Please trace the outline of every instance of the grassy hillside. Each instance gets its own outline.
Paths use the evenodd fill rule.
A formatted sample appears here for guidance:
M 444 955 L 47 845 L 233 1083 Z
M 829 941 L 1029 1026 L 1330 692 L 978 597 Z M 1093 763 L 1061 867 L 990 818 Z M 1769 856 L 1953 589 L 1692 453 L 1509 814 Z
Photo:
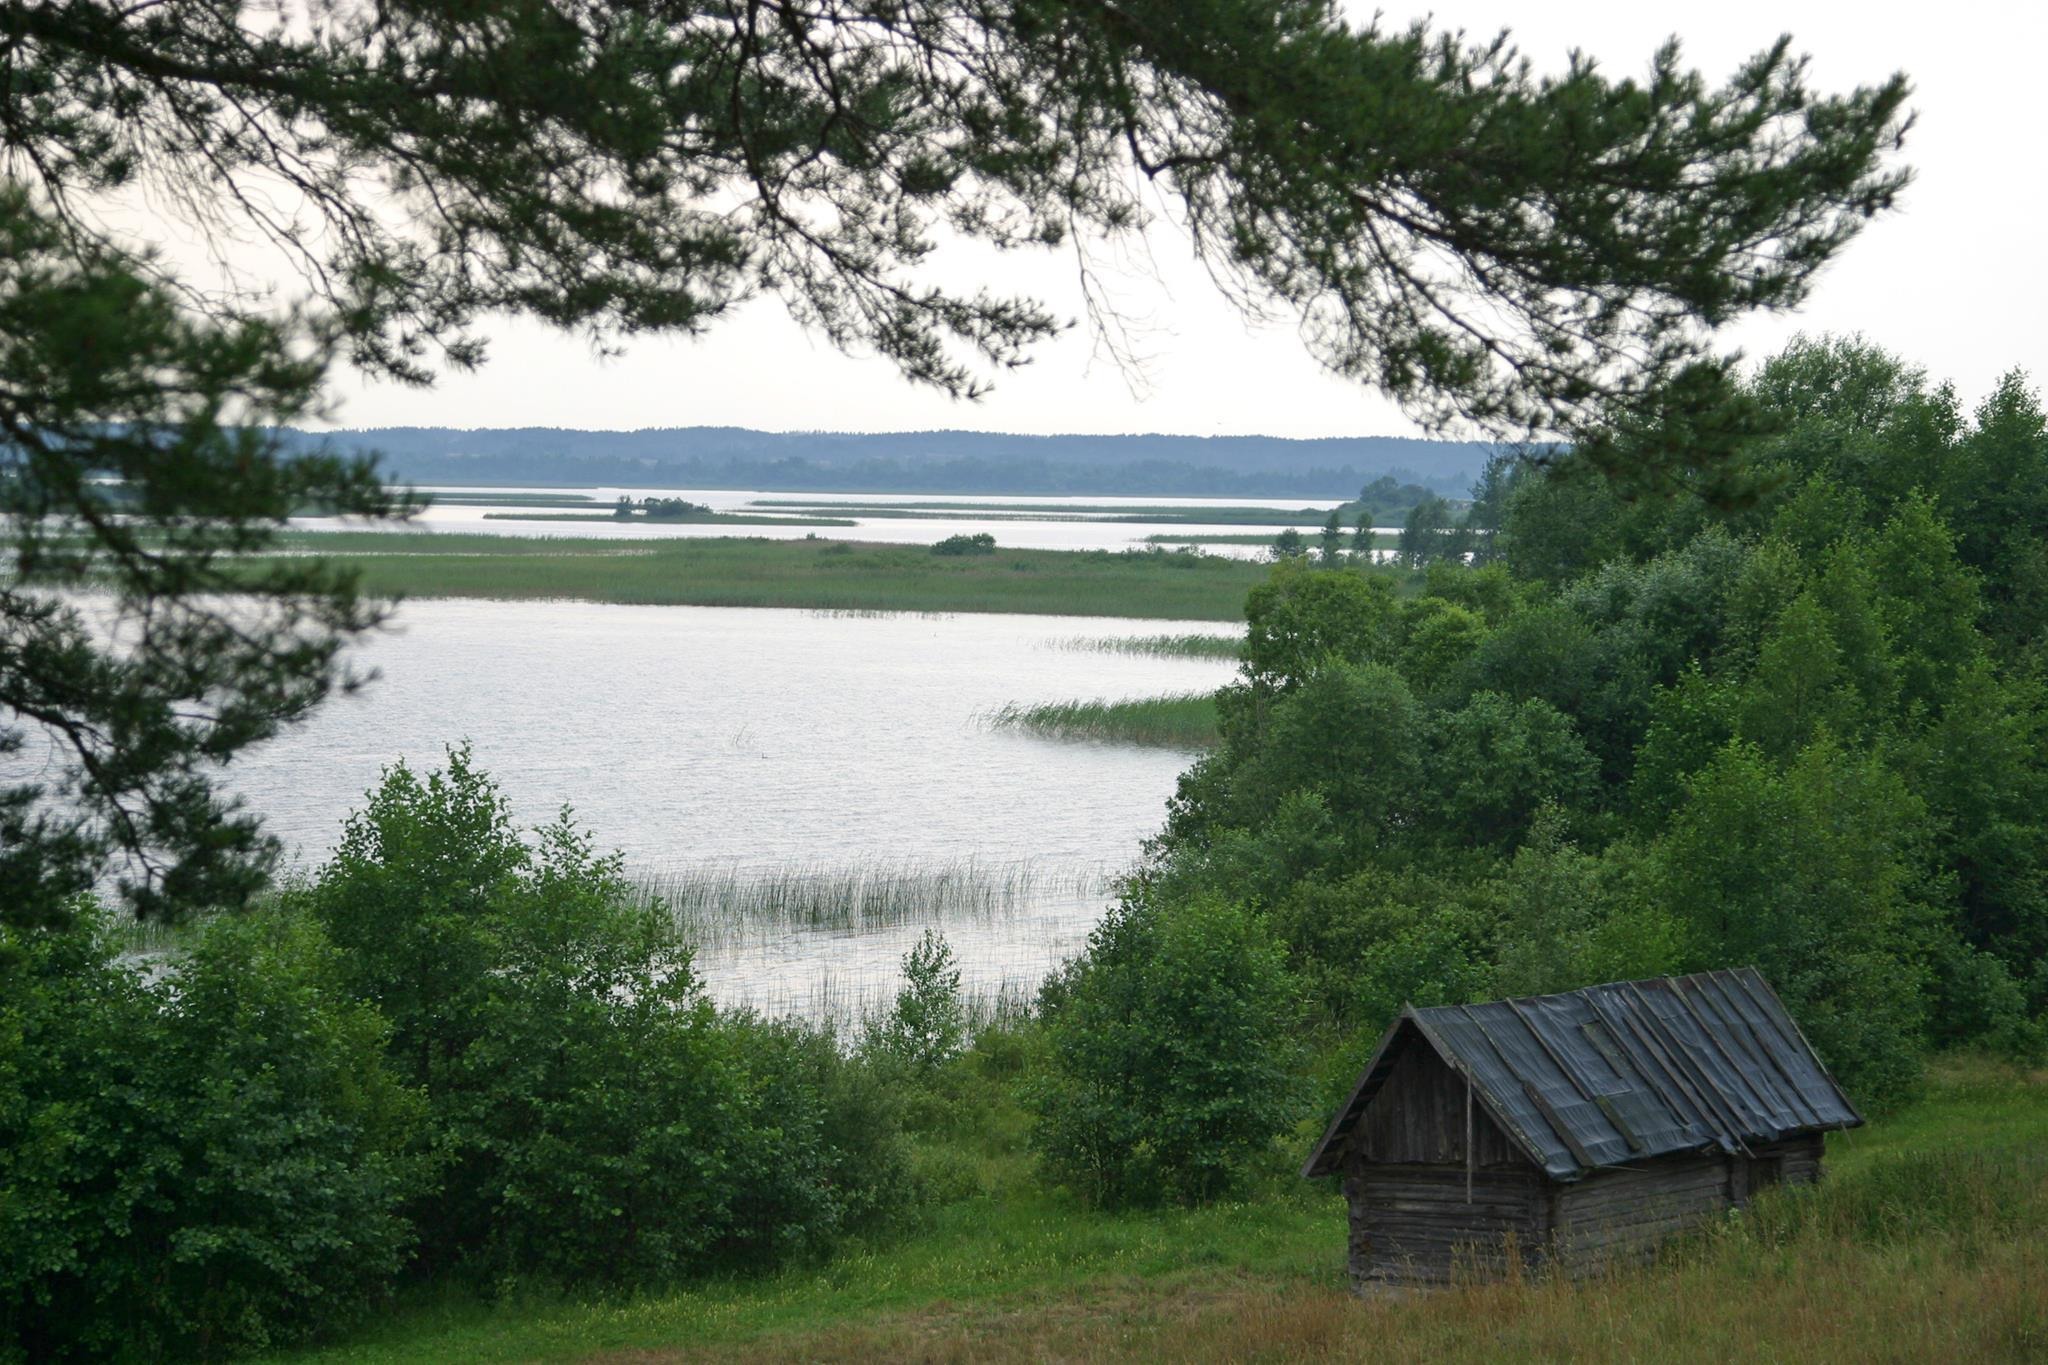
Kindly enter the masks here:
M 1955 1059 L 1940 1065 L 1922 1102 L 1830 1142 L 1830 1177 L 1820 1189 L 1775 1192 L 1667 1254 L 1660 1265 L 1574 1285 L 1539 1277 L 1373 1301 L 1355 1300 L 1343 1286 L 1344 1208 L 1336 1195 L 1274 1171 L 1260 1197 L 1206 1209 L 1108 1216 L 1027 1189 L 1000 1136 L 1016 1116 L 994 1116 L 992 1145 L 950 1177 L 978 1190 L 940 1209 L 930 1225 L 894 1244 L 845 1254 L 820 1267 L 604 1304 L 416 1304 L 351 1344 L 296 1359 L 323 1362 L 574 1360 L 1066 1360 L 1237 1359 L 1726 1361 L 1731 1359 L 2004 1361 L 2048 1359 L 2048 1075 Z
M 368 590 L 405 596 L 583 600 L 634 604 L 787 607 L 834 610 L 997 612 L 1198 620 L 1241 620 L 1246 593 L 1268 572 L 1265 565 L 1191 554 L 1000 550 L 991 555 L 939 556 L 926 547 L 736 538 L 611 539 L 301 532 L 287 536 L 288 547 L 362 565 Z

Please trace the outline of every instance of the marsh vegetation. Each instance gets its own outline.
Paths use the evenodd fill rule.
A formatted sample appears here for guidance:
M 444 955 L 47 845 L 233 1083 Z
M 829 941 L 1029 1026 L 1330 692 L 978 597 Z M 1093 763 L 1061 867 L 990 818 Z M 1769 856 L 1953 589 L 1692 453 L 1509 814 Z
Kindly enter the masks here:
M 793 607 L 841 610 L 985 612 L 1230 621 L 1241 620 L 1245 593 L 1265 572 L 1259 565 L 1216 557 L 1158 551 L 1070 552 L 1001 549 L 987 555 L 935 556 L 927 549 L 845 542 L 702 538 L 653 541 L 298 531 L 285 538 L 286 548 L 360 570 L 367 591 L 413 597 L 561 599 L 658 605 Z
M 1170 657 L 1236 660 L 1242 651 L 1242 635 L 1201 632 L 1184 632 L 1175 634 L 1077 636 L 1053 642 L 1059 649 Z
M 1212 693 L 1186 693 L 1161 697 L 1115 700 L 1103 699 L 1030 704 L 1006 704 L 990 715 L 989 723 L 997 729 L 1013 729 L 1057 739 L 1136 744 L 1198 751 L 1215 743 L 1219 735 L 1215 699 Z
M 721 951 L 783 942 L 796 933 L 857 934 L 896 929 L 1011 921 L 1040 909 L 1049 900 L 1105 900 L 1110 892 L 1110 881 L 1098 870 L 1055 869 L 1030 860 L 995 864 L 970 859 L 874 861 L 835 865 L 789 864 L 764 867 L 725 862 L 695 865 L 642 875 L 635 882 L 645 900 L 665 907 L 687 940 L 702 950 Z

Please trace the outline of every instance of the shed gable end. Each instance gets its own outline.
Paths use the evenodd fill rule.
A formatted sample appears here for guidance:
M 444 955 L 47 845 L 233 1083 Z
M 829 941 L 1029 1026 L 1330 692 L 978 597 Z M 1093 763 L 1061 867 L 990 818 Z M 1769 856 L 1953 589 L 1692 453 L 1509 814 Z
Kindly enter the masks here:
M 1473 1166 L 1530 1168 L 1528 1158 L 1487 1113 L 1484 1102 L 1472 1093 L 1464 1077 L 1451 1068 L 1429 1043 L 1411 1027 L 1396 1039 L 1397 1051 L 1384 1081 L 1364 1106 L 1347 1147 L 1350 1153 L 1366 1161 L 1381 1164 L 1466 1165 L 1468 1126 Z

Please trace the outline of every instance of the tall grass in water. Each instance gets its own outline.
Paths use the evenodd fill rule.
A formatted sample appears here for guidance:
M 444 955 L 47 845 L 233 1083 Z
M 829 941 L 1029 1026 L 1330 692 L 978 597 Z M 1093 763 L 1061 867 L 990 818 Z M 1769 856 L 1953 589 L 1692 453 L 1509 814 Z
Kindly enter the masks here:
M 885 1016 L 893 1009 L 901 983 L 897 980 L 864 980 L 848 983 L 828 971 L 800 986 L 755 995 L 744 1003 L 766 1016 L 796 1018 L 833 1030 L 842 1040 L 856 1038 L 864 1024 Z M 1035 981 L 1003 980 L 987 984 L 967 983 L 962 986 L 960 997 L 968 1035 L 972 1036 L 988 1028 L 1016 1024 L 1032 1016 L 1039 984 Z
M 1235 660 L 1240 657 L 1243 641 L 1241 636 L 1194 632 L 1176 634 L 1117 636 L 1076 636 L 1053 642 L 1057 649 L 1168 657 L 1209 658 Z
M 992 727 L 1018 729 L 1050 738 L 1133 744 L 1195 750 L 1213 746 L 1220 738 L 1214 694 L 1193 692 L 1159 697 L 1117 701 L 1099 699 L 1030 705 L 1006 704 L 987 717 Z
M 641 894 L 666 904 L 688 938 L 699 947 L 724 950 L 780 940 L 795 932 L 866 932 L 958 922 L 995 922 L 1012 919 L 1053 899 L 1078 900 L 1106 894 L 1105 880 L 1098 872 L 1050 871 L 1030 862 L 991 864 L 967 859 L 949 862 L 876 862 L 840 866 L 788 864 L 763 868 L 731 864 L 708 864 L 669 870 L 641 878 Z

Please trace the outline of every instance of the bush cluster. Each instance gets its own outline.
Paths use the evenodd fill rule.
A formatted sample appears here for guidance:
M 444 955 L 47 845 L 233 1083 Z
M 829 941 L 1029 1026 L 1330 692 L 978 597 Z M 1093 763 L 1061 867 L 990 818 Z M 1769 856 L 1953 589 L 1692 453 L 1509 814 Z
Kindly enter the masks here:
M 993 533 L 952 534 L 935 543 L 932 548 L 932 554 L 943 556 L 987 555 L 994 553 L 997 547 Z
M 57 929 L 6 928 L 0 957 L 0 1349 L 22 1359 L 231 1354 L 342 1325 L 392 1290 L 406 1267 L 487 1287 L 645 1284 L 713 1270 L 768 1265 L 900 1217 L 917 1195 L 892 1096 L 871 1069 L 815 1030 L 716 1010 L 706 998 L 665 906 L 639 898 L 566 816 L 527 843 L 512 825 L 501 793 L 460 748 L 423 780 L 402 764 L 390 770 L 319 875 L 258 914 L 210 923 L 159 972 L 116 954 L 100 915 L 88 905 Z
M 382 1063 L 389 1030 L 375 1011 L 340 988 L 337 956 L 312 924 L 293 916 L 215 923 L 158 977 L 115 954 L 104 918 L 87 904 L 62 928 L 31 932 L 0 927 L 0 1358 L 29 1360 L 231 1354 L 353 1319 L 391 1282 L 416 1239 L 404 1209 L 429 1183 L 422 1104 Z
M 1250 1164 L 1301 1118 L 1303 1062 L 1297 992 L 1280 950 L 1258 918 L 1225 901 L 1199 900 L 1163 913 L 1136 898 L 1112 910 L 1092 934 L 1086 952 L 1046 986 L 1042 1002 L 1049 1062 L 1036 1086 L 1034 1143 L 1052 1174 L 1094 1202 L 1117 1206 L 1167 1199 L 1194 1204 L 1226 1194 L 1242 1181 Z

